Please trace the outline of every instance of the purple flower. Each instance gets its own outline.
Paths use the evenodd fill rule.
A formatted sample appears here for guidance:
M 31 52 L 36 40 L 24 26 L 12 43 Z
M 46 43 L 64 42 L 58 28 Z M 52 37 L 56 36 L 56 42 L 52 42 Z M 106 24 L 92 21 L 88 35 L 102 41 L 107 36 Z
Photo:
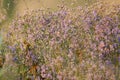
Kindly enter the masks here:
M 13 57 L 13 61 L 16 62 L 18 61 L 17 57 Z
M 107 65 L 111 65 L 112 64 L 110 60 L 109 62 L 107 59 L 106 63 Z
M 118 46 L 117 42 L 116 44 L 115 42 L 113 45 L 114 48 L 117 48 Z
M 118 41 L 120 44 L 120 37 L 118 37 Z
M 11 53 L 15 53 L 16 49 L 14 46 L 8 46 L 8 48 L 13 52 Z

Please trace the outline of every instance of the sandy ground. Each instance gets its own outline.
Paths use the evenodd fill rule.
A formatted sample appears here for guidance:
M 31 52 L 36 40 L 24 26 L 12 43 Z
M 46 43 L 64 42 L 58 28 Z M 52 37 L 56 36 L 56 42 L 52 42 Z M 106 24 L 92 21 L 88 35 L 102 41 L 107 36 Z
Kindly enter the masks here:
M 16 13 L 20 15 L 23 15 L 26 9 L 27 11 L 28 9 L 31 10 L 35 10 L 41 8 L 50 8 L 54 10 L 58 9 L 57 8 L 57 4 L 60 3 L 61 3 L 62 0 L 19 0 L 19 1 L 16 7 Z M 108 2 L 108 4 L 120 4 L 120 0 L 102 0 Z M 86 1 L 82 0 L 64 0 L 69 3 L 70 1 L 77 1 L 78 3 L 76 4 L 83 3 Z M 67 4 L 69 5 L 71 4 Z
M 55 10 L 57 7 L 58 2 L 59 4 L 59 0 L 19 0 L 19 1 L 16 7 L 16 13 L 20 15 L 24 14 L 25 10 L 36 10 L 42 8 L 51 8 Z

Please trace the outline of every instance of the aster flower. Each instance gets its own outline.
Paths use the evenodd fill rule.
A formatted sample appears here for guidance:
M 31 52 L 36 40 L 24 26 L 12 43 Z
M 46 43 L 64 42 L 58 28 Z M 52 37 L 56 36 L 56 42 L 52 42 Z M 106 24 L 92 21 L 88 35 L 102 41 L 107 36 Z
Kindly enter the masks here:
M 120 44 L 120 37 L 118 37 L 118 41 Z

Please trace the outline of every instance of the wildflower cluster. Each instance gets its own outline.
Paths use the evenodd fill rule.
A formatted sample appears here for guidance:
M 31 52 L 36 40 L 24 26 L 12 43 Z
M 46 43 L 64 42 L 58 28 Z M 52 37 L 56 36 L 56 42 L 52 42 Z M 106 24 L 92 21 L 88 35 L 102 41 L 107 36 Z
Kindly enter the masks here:
M 115 56 L 115 58 L 117 53 L 119 57 L 119 50 L 120 46 L 119 42 L 120 42 L 119 40 L 120 36 L 120 16 L 119 18 L 120 10 L 120 6 L 118 5 L 112 5 L 114 6 L 110 7 L 110 9 L 105 7 L 107 7 L 104 3 L 98 6 L 94 6 L 90 7 L 90 10 L 88 6 L 88 8 L 87 12 L 86 10 L 85 13 L 86 17 L 82 18 L 85 20 L 83 20 L 85 25 L 85 31 L 89 34 L 91 35 L 91 40 L 89 44 L 90 46 L 90 52 L 99 53 L 98 56 L 100 56 L 100 57 L 108 60 L 112 59 L 111 57 Z
M 17 63 L 19 67 L 18 73 L 20 74 L 20 78 L 24 79 L 43 80 L 107 80 L 107 79 L 111 80 L 115 80 L 115 76 L 114 71 L 115 67 L 113 64 L 109 64 L 113 66 L 109 68 L 108 67 L 104 62 L 105 61 L 112 61 L 112 57 L 118 57 L 119 55 L 115 56 L 115 54 L 119 53 L 120 44 L 120 34 L 119 19 L 120 21 L 119 14 L 119 6 L 116 6 L 110 7 L 105 4 L 101 2 L 100 2 L 84 9 L 84 7 L 80 7 L 72 9 L 68 8 L 65 6 L 60 6 L 59 10 L 54 12 L 47 10 L 49 11 L 40 10 L 28 12 L 23 16 L 18 16 L 12 23 L 9 27 L 5 38 L 4 39 L 4 46 L 6 46 L 6 52 L 10 51 L 13 57 L 13 61 Z M 111 55 L 113 56 L 108 56 Z M 101 58 L 102 55 L 102 60 Z

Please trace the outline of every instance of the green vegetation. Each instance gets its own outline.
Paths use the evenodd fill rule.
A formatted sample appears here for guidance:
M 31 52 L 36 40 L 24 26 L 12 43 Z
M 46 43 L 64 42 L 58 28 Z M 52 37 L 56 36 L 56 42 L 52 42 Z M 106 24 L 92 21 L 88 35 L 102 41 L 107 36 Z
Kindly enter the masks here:
M 15 5 L 14 0 L 3 0 L 3 7 L 6 11 L 7 13 L 7 17 L 11 18 L 14 14 L 13 14 L 15 9 Z

